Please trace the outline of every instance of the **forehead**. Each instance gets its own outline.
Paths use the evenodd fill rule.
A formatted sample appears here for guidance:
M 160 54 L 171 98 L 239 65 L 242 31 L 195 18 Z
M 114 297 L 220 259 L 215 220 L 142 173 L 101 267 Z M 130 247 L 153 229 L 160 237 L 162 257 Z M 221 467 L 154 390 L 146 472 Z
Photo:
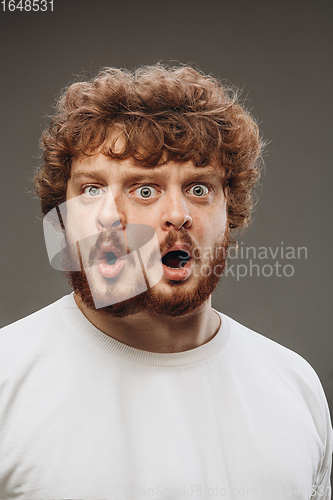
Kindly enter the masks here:
M 206 177 L 222 177 L 222 167 L 217 165 L 195 166 L 192 161 L 182 162 L 170 161 L 164 164 L 153 167 L 149 167 L 133 159 L 119 160 L 114 159 L 100 153 L 94 156 L 84 157 L 72 160 L 71 170 L 71 180 L 73 181 L 84 177 L 104 180 L 115 179 L 125 179 L 134 177 L 139 180 L 145 178 L 163 178 L 170 177 L 181 180 L 186 177 L 190 176 L 195 178 Z

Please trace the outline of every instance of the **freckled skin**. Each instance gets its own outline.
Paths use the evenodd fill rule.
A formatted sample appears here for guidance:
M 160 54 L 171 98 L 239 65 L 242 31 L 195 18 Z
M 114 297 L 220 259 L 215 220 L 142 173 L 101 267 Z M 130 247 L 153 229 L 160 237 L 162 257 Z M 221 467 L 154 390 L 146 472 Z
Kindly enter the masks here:
M 214 268 L 216 264 L 223 264 L 228 240 L 226 201 L 223 191 L 221 170 L 212 166 L 195 167 L 191 161 L 184 163 L 172 162 L 153 168 L 135 164 L 130 160 L 117 161 L 98 153 L 98 155 L 73 161 L 67 192 L 67 201 L 78 197 L 81 201 L 68 217 L 67 230 L 71 238 L 79 240 L 104 231 L 110 231 L 115 221 L 120 220 L 122 224 L 148 224 L 155 230 L 160 246 L 170 248 L 175 241 L 189 241 L 201 259 L 192 259 L 192 272 L 187 279 L 180 281 L 171 281 L 164 276 L 154 287 L 138 296 L 96 311 L 89 296 L 90 292 L 84 273 L 70 272 L 70 278 L 78 305 L 89 319 L 107 333 L 113 323 L 112 336 L 116 322 L 119 330 L 129 331 L 131 320 L 136 320 L 136 326 L 142 321 L 146 325 L 160 324 L 162 320 L 167 340 L 162 347 L 158 345 L 155 349 L 176 350 L 175 341 L 170 342 L 171 331 L 183 330 L 183 338 L 190 324 L 197 332 L 193 337 L 194 346 L 202 343 L 204 326 L 210 330 L 217 325 L 217 319 L 211 308 L 210 297 L 220 278 L 216 275 L 203 276 L 202 266 Z M 126 342 L 133 346 L 133 338 Z M 97 284 L 99 278 L 96 274 L 94 279 Z M 187 317 L 186 325 L 181 318 Z M 205 252 L 207 248 L 215 251 Z M 121 334 L 119 340 L 125 341 Z M 186 345 L 191 344 L 187 339 Z

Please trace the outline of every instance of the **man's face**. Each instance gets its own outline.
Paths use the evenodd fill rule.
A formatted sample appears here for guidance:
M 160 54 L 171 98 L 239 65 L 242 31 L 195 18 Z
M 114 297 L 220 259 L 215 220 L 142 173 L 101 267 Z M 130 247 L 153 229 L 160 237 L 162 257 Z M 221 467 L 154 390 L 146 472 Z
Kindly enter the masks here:
M 87 307 L 94 309 L 97 300 L 100 313 L 120 317 L 144 310 L 156 315 L 177 316 L 192 312 L 209 299 L 218 282 L 223 270 L 228 237 L 227 230 L 226 201 L 222 190 L 222 171 L 212 166 L 196 167 L 190 161 L 185 163 L 171 162 L 152 168 L 143 166 L 129 159 L 120 161 L 100 154 L 73 160 L 67 191 L 68 211 L 66 219 L 66 231 L 69 242 L 79 242 L 84 272 L 70 272 L 70 281 L 75 292 Z M 155 245 L 148 246 L 144 259 L 153 274 L 157 277 L 159 268 L 163 271 L 156 284 L 147 290 L 147 276 L 142 275 L 141 267 L 135 252 L 125 256 L 129 251 L 126 227 L 139 227 L 150 226 L 155 232 Z

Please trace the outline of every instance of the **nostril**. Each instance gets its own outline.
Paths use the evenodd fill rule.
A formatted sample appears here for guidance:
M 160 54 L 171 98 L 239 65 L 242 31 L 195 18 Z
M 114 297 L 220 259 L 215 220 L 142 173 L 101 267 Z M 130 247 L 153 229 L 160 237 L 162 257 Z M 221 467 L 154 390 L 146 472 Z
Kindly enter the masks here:
M 112 225 L 112 227 L 117 227 L 121 224 L 120 220 L 115 221 Z

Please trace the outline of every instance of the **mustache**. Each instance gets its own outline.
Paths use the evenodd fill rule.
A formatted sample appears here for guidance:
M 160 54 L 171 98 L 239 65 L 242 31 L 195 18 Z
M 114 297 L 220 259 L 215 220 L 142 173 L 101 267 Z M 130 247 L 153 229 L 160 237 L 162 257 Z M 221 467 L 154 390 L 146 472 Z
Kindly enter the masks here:
M 178 242 L 182 244 L 185 250 L 191 252 L 196 247 L 195 243 L 192 238 L 189 234 L 186 229 L 182 228 L 179 233 L 173 232 L 168 233 L 164 240 L 160 245 L 161 254 L 163 254 L 176 243 Z
M 89 254 L 88 263 L 89 261 L 89 266 L 93 266 L 97 260 L 100 248 L 104 244 L 111 244 L 120 256 L 128 255 L 127 257 L 134 265 L 134 259 L 131 254 L 128 246 L 125 240 L 124 232 L 113 228 L 111 231 L 101 232 L 98 236 L 94 245 Z M 180 242 L 186 250 L 190 252 L 195 248 L 197 253 L 198 251 L 194 241 L 188 233 L 186 229 L 181 228 L 179 232 L 169 232 L 159 246 L 159 248 L 154 248 L 151 253 L 147 262 L 147 267 L 148 269 L 152 268 L 165 252 L 166 253 L 175 243 Z M 199 263 L 201 261 L 200 256 L 196 254 L 196 259 Z
M 96 262 L 100 248 L 104 243 L 111 244 L 120 256 L 128 255 L 130 257 L 129 249 L 125 241 L 124 233 L 120 234 L 118 229 L 118 233 L 116 229 L 106 232 L 102 232 L 99 234 L 95 243 L 89 254 L 88 262 L 91 267 L 95 262 Z
M 188 233 L 186 229 L 180 228 L 179 234 L 175 232 L 169 232 L 162 242 L 160 244 L 160 250 L 156 249 L 153 250 L 148 260 L 147 264 L 147 268 L 150 269 L 156 263 L 157 259 L 160 260 L 161 255 L 167 252 L 175 243 L 180 242 L 184 246 L 184 250 L 191 252 L 194 248 L 198 251 L 194 241 Z M 200 255 L 196 255 L 196 260 L 201 263 Z

